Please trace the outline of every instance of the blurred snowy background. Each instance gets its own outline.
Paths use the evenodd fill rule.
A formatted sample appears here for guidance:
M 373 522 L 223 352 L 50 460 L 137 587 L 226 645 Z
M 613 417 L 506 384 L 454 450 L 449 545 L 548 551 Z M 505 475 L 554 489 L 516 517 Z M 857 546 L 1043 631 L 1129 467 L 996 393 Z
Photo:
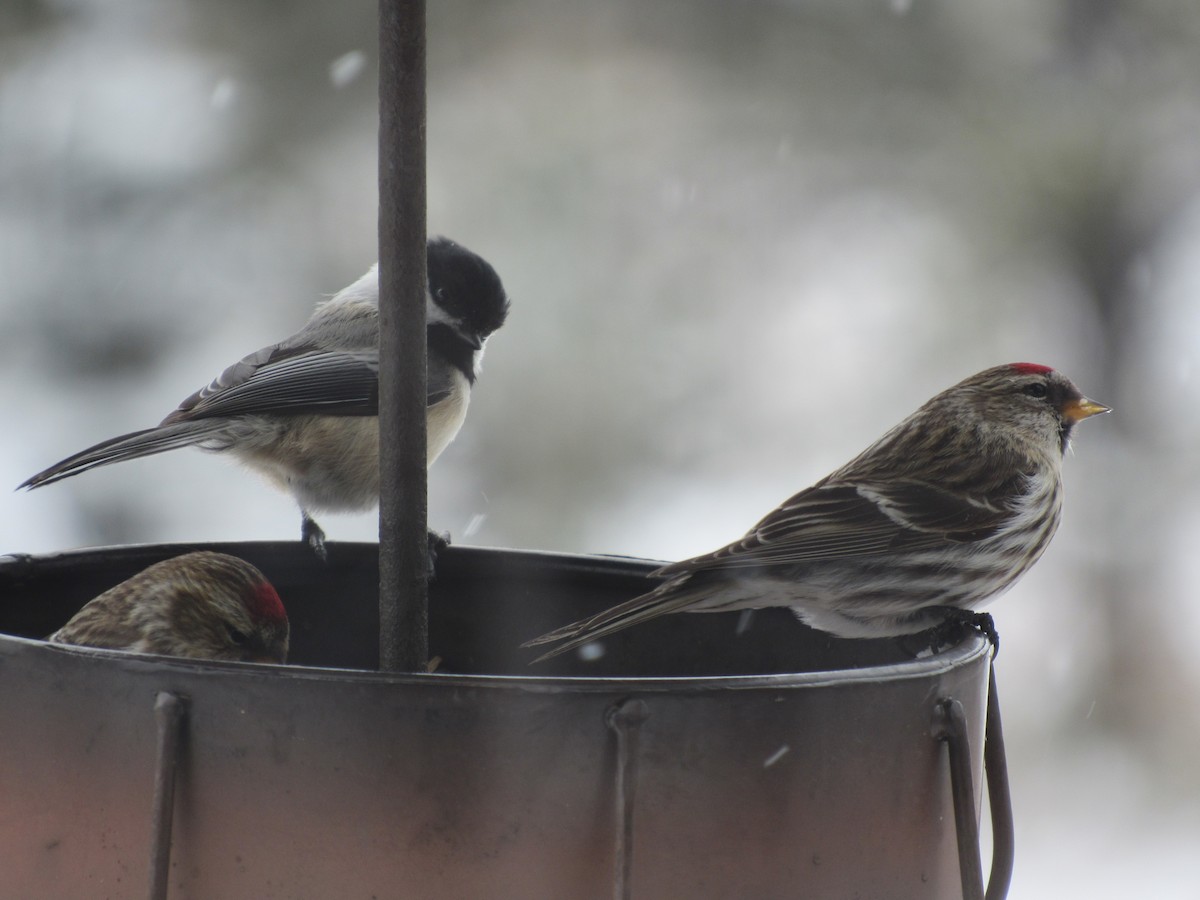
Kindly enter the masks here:
M 1081 426 L 1068 470 L 1064 526 L 1044 561 L 995 608 L 1006 644 L 998 661 L 1019 830 L 1013 898 L 1196 898 L 1193 856 L 1200 843 L 1200 666 L 1193 648 L 1200 612 L 1196 597 L 1200 312 L 1200 7 L 1186 0 L 1019 0 L 1012 2 L 688 0 L 437 0 L 429 10 L 429 226 L 480 252 L 497 267 L 514 301 L 510 323 L 493 339 L 465 429 L 431 473 L 431 523 L 464 543 L 679 558 L 726 543 L 782 499 L 840 464 L 938 390 L 992 364 L 1023 359 L 1055 365 L 1117 413 Z M 151 425 L 234 359 L 297 329 L 317 301 L 357 277 L 376 256 L 376 4 L 235 0 L 3 0 L 0 9 L 0 370 L 6 433 L 0 441 L 0 485 L 10 485 L 100 438 Z M 131 542 L 296 538 L 299 520 L 290 500 L 220 459 L 187 450 L 97 471 L 31 494 L 1 494 L 0 553 Z M 375 517 L 324 517 L 331 540 L 374 539 Z

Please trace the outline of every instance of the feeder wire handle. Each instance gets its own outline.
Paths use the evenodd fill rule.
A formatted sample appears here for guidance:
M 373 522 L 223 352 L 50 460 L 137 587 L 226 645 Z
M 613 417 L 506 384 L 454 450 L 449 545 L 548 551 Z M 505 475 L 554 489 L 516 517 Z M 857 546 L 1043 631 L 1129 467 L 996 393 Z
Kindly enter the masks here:
M 989 672 L 989 682 L 985 733 L 984 762 L 993 835 L 992 863 L 986 893 L 984 889 L 977 818 L 975 814 L 973 773 L 965 713 L 961 702 L 951 697 L 943 698 L 936 706 L 933 736 L 947 745 L 963 900 L 1005 900 L 1011 882 L 1014 854 L 1014 830 L 1006 758 L 994 670 L 993 666 Z

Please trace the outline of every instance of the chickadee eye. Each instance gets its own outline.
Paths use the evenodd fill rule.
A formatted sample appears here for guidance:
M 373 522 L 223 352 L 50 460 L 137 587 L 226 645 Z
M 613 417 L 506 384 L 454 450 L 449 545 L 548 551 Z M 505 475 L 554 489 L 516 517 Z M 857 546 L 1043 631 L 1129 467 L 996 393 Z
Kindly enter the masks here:
M 230 640 L 235 644 L 240 646 L 246 644 L 249 640 L 249 636 L 240 630 L 229 624 L 226 624 L 225 627 Z
M 1040 382 L 1036 382 L 1028 385 L 1023 388 L 1024 393 L 1036 399 L 1040 399 L 1045 398 L 1048 394 L 1048 390 L 1045 384 Z

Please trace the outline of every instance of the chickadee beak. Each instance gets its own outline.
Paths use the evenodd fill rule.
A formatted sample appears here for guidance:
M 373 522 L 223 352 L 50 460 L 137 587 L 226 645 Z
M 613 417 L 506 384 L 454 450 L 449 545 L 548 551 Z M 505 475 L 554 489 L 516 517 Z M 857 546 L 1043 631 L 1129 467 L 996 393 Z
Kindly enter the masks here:
M 466 343 L 474 350 L 477 351 L 483 349 L 484 339 L 477 334 L 469 332 L 456 328 L 455 331 L 462 339 Z
M 1077 400 L 1069 402 L 1062 408 L 1061 413 L 1065 419 L 1073 424 L 1092 416 L 1111 412 L 1110 408 L 1084 397 Z

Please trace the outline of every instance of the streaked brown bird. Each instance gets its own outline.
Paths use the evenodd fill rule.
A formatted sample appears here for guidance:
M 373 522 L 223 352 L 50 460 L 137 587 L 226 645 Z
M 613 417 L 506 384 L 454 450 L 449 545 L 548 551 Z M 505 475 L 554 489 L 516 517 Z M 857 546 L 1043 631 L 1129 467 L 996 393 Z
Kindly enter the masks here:
M 773 510 L 742 538 L 714 552 L 662 567 L 650 575 L 665 580 L 650 592 L 529 641 L 524 646 L 563 642 L 535 661 L 547 659 L 650 619 L 677 612 L 714 612 L 775 606 L 790 607 L 805 624 L 842 638 L 875 638 L 923 632 L 951 620 L 974 621 L 976 609 L 1014 584 L 1042 555 L 1059 525 L 1062 503 L 1061 465 L 1075 424 L 1110 409 L 1085 397 L 1069 379 L 1043 364 L 1015 363 L 984 370 L 937 395 L 853 460 Z
M 244 560 L 225 554 L 204 551 L 190 553 L 154 564 L 88 602 L 67 624 L 46 639 L 51 642 L 201 659 L 282 663 L 286 661 L 290 624 L 278 593 L 258 569 Z

